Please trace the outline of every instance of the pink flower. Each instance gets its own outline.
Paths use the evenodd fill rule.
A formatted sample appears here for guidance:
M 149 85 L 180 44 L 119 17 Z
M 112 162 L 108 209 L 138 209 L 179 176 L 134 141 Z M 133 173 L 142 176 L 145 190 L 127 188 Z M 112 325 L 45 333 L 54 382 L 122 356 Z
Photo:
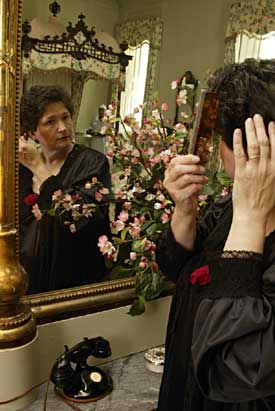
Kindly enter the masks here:
M 161 185 L 159 181 L 157 182 L 153 185 L 154 190 L 155 189 L 159 189 L 161 186 Z
M 167 111 L 169 108 L 167 103 L 163 103 L 161 106 L 161 110 L 163 111 Z
M 108 242 L 108 237 L 105 235 L 103 235 L 99 237 L 98 240 L 98 246 L 100 247 L 104 245 Z
M 174 127 L 175 131 L 179 131 L 183 133 L 186 133 L 187 131 L 187 130 L 184 124 L 182 123 L 177 123 Z
M 228 188 L 224 187 L 221 193 L 221 196 L 224 197 L 229 193 L 229 192 Z
M 163 202 L 165 199 L 165 197 L 162 193 L 160 194 L 156 197 L 158 201 Z
M 42 214 L 39 208 L 38 204 L 34 204 L 32 208 L 32 213 L 33 213 L 36 220 L 38 221 L 42 219 Z
M 148 259 L 146 257 L 142 257 L 140 262 L 139 265 L 140 268 L 146 268 L 148 265 Z
M 206 201 L 208 199 L 208 195 L 207 195 L 202 194 L 198 196 L 198 200 L 201 201 Z
M 181 90 L 177 96 L 176 99 L 177 104 L 179 105 L 186 104 L 187 102 L 187 91 L 185 90 Z
M 141 228 L 137 226 L 132 223 L 131 224 L 130 223 L 131 227 L 129 230 L 130 235 L 134 238 L 136 238 L 140 236 Z
M 125 226 L 124 222 L 121 221 L 121 220 L 117 220 L 113 222 L 112 225 L 118 232 L 123 230 Z
M 98 246 L 100 250 L 100 251 L 103 255 L 107 255 L 107 257 L 111 257 L 113 253 L 115 253 L 116 250 L 112 243 L 109 241 L 108 240 L 107 236 L 103 235 L 104 236 L 100 236 L 98 240 Z
M 177 80 L 176 82 L 175 80 L 171 82 L 171 89 L 173 90 L 177 88 L 178 86 Z
M 190 277 L 190 281 L 192 285 L 198 284 L 199 285 L 207 285 L 209 282 L 210 284 L 211 278 L 208 264 L 204 266 L 200 267 L 192 272 Z
M 126 222 L 128 220 L 129 216 L 128 212 L 124 210 L 122 210 L 119 215 L 118 218 L 120 220 L 123 222 Z
M 60 190 L 55 191 L 52 196 L 52 201 L 54 201 L 58 200 L 62 193 L 63 192 L 59 189 Z
M 165 224 L 169 221 L 170 217 L 167 213 L 163 213 L 161 216 L 161 220 L 163 224 Z
M 70 226 L 69 227 L 71 232 L 74 233 L 77 231 L 76 228 L 75 224 L 70 224 Z

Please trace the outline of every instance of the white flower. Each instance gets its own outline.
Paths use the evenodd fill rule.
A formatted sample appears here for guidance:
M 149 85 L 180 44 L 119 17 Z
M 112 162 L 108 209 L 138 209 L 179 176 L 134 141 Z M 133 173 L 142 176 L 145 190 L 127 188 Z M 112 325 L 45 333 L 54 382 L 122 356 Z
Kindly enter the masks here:
M 146 195 L 145 200 L 148 201 L 152 201 L 155 197 L 155 195 L 151 193 L 150 193 Z
M 91 189 L 92 185 L 90 182 L 86 182 L 84 187 L 86 188 L 84 189 Z
M 162 208 L 162 204 L 158 202 L 157 201 L 154 205 L 154 209 L 156 210 L 160 210 Z
M 171 89 L 173 90 L 177 88 L 178 86 L 178 84 L 175 80 L 171 82 Z

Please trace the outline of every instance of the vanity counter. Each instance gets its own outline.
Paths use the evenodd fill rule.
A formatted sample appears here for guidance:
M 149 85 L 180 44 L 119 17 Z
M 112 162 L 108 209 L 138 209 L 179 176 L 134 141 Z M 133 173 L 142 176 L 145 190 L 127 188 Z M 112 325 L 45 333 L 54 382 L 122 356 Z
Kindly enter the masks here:
M 109 373 L 113 380 L 114 388 L 112 392 L 104 398 L 96 402 L 92 402 L 84 404 L 76 404 L 81 411 L 151 411 L 156 408 L 158 395 L 162 374 L 154 373 L 148 371 L 145 365 L 144 352 L 141 352 L 100 365 L 101 369 Z M 49 387 L 47 406 L 47 411 L 67 411 L 73 409 L 63 399 L 56 395 L 52 383 Z M 43 405 L 45 393 L 45 384 L 40 388 L 37 400 L 28 407 L 21 411 L 35 411 L 43 409 Z

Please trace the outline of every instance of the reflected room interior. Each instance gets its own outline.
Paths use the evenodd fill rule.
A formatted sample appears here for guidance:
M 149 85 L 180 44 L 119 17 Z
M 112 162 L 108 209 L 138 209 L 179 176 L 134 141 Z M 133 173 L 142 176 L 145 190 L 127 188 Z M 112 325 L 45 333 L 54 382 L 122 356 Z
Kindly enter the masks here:
M 73 26 L 79 21 L 83 21 L 89 30 L 94 27 L 95 35 L 99 44 L 103 44 L 116 53 L 121 52 L 120 46 L 124 41 L 129 45 L 125 53 L 131 57 L 125 73 L 116 66 L 92 59 L 74 60 L 69 56 L 41 53 L 34 51 L 28 55 L 24 50 L 24 40 L 22 44 L 22 73 L 21 92 L 28 90 L 33 84 L 60 84 L 71 94 L 75 107 L 74 119 L 76 143 L 100 150 L 106 154 L 106 143 L 102 137 L 92 130 L 92 125 L 98 120 L 99 106 L 107 106 L 112 102 L 119 102 L 119 114 L 123 118 L 145 102 L 152 102 L 156 89 L 162 101 L 168 104 L 166 116 L 174 121 L 178 107 L 175 101 L 175 94 L 170 89 L 171 81 L 177 77 L 182 77 L 185 72 L 191 69 L 195 79 L 205 78 L 205 73 L 216 68 L 221 64 L 224 54 L 224 34 L 228 9 L 226 3 L 219 9 L 222 17 L 218 23 L 215 14 L 210 18 L 215 23 L 220 34 L 217 38 L 205 28 L 205 36 L 193 35 L 193 26 L 187 17 L 194 8 L 186 2 L 179 14 L 185 15 L 184 31 L 180 24 L 174 25 L 175 15 L 170 11 L 166 1 L 152 1 L 139 4 L 122 0 L 101 2 L 95 1 L 91 2 L 83 1 L 77 4 L 72 1 L 49 2 L 44 3 L 28 1 L 23 1 L 23 40 L 25 31 L 30 38 L 43 39 L 47 35 L 53 36 L 62 34 L 70 21 Z M 110 284 L 110 290 L 125 287 L 132 290 L 134 284 L 135 270 L 121 271 L 105 284 Z M 55 303 L 60 297 L 66 298 L 66 290 L 57 291 L 25 297 L 35 310 L 35 304 L 41 304 L 44 298 L 49 299 Z M 82 291 L 96 293 L 97 284 L 87 284 L 86 289 L 77 287 L 74 291 L 82 296 Z M 119 190 L 121 173 L 112 172 L 113 188 Z M 141 125 L 143 115 L 137 112 L 137 121 Z M 174 10 L 179 8 L 178 2 L 174 1 Z M 203 44 L 216 45 L 206 49 Z M 203 12 L 204 6 L 199 1 L 199 6 Z M 171 290 L 171 285 L 164 285 L 167 289 Z M 31 29 L 27 26 L 26 20 L 30 24 Z M 180 44 L 175 40 L 181 38 Z M 192 47 L 195 40 L 196 48 Z M 189 42 L 192 34 L 193 41 Z

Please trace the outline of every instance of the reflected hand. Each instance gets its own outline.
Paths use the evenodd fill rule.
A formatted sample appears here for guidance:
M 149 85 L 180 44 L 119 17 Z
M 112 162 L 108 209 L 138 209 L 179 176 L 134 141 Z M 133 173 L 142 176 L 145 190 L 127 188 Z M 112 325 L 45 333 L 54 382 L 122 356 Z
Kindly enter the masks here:
M 245 153 L 242 142 L 242 135 L 241 130 L 237 129 L 234 134 L 235 175 L 233 189 L 233 203 L 234 213 L 236 217 L 245 220 L 249 219 L 256 222 L 258 221 L 265 224 L 271 211 L 275 206 L 275 125 L 272 121 L 268 127 L 269 139 L 267 135 L 262 117 L 257 114 L 252 118 L 246 120 L 245 127 L 247 143 L 247 156 Z
M 19 162 L 23 165 L 29 169 L 34 173 L 37 168 L 44 164 L 41 154 L 41 152 L 35 144 L 35 143 L 30 140 L 31 139 L 26 140 L 24 136 L 21 136 L 19 140 L 19 153 L 18 151 L 19 158 Z
M 198 156 L 190 155 L 179 155 L 172 159 L 165 173 L 164 186 L 175 203 L 177 210 L 186 215 L 196 215 L 197 205 L 197 197 L 203 190 L 204 185 L 207 183 L 208 179 L 204 174 L 205 172 L 205 168 L 199 165 L 200 158 Z

